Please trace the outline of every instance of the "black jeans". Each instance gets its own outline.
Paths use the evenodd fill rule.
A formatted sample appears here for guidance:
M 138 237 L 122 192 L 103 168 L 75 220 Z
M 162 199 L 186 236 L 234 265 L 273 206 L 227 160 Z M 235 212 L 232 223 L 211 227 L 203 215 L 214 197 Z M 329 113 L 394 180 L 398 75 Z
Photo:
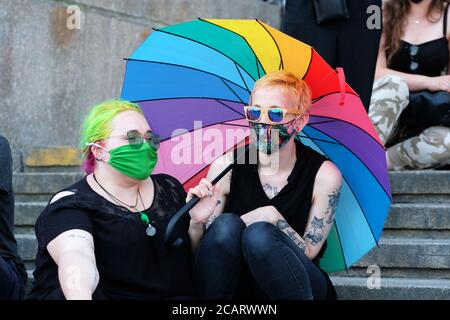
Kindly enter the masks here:
M 17 243 L 14 234 L 14 195 L 12 185 L 12 164 L 11 149 L 8 141 L 4 137 L 0 135 L 0 300 L 11 299 L 19 299 L 23 298 L 27 277 L 27 275 L 24 264 L 18 254 L 17 247 Z
M 23 281 L 20 277 L 16 265 L 14 261 L 10 259 L 4 258 L 0 255 L 0 300 L 19 300 L 23 298 L 25 291 L 25 287 Z
M 236 298 L 236 293 L 241 289 L 248 289 L 249 281 L 253 283 L 255 296 L 245 298 L 292 299 L 325 299 L 327 294 L 327 282 L 325 276 L 320 270 L 288 236 L 275 226 L 266 222 L 258 222 L 246 227 L 243 221 L 235 214 L 223 213 L 213 223 L 208 229 L 199 245 L 195 258 L 194 279 L 197 294 L 200 299 L 229 299 Z M 250 280 L 244 276 L 248 270 L 252 277 Z

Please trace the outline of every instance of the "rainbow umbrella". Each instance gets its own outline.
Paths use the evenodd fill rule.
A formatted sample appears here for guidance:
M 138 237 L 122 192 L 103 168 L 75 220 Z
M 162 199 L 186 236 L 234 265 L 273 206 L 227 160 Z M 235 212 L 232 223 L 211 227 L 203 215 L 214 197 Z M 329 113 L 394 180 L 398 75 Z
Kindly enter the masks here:
M 368 117 L 359 97 L 346 83 L 342 72 L 333 70 L 313 48 L 293 38 L 258 20 L 228 20 L 200 19 L 154 30 L 141 46 L 127 60 L 126 69 L 121 98 L 140 104 L 152 129 L 161 136 L 159 159 L 155 172 L 167 172 L 179 179 L 186 189 L 196 184 L 206 173 L 211 162 L 249 136 L 248 122 L 244 118 L 243 110 L 255 81 L 269 72 L 283 69 L 291 71 L 307 82 L 312 91 L 313 104 L 308 125 L 297 135 L 301 142 L 327 157 L 339 168 L 343 176 L 343 185 L 334 224 L 327 240 L 327 248 L 320 262 L 321 268 L 328 272 L 342 271 L 350 267 L 375 246 L 381 235 L 391 201 L 391 193 L 385 159 L 385 149 Z M 215 142 L 215 154 L 210 147 L 213 137 L 220 140 L 220 135 L 228 138 Z M 180 146 L 192 150 L 192 154 L 182 154 Z

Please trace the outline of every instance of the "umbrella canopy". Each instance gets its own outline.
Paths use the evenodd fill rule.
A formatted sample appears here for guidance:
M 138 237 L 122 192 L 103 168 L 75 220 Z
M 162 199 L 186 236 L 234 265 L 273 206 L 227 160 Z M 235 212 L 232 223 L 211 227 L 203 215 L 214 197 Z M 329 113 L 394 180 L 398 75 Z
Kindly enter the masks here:
M 244 116 L 243 107 L 249 100 L 249 96 L 255 81 L 267 73 L 278 70 L 288 70 L 306 81 L 311 89 L 313 102 L 309 122 L 298 136 L 301 142 L 324 155 L 338 167 L 343 176 L 343 185 L 334 223 L 327 240 L 327 248 L 320 262 L 321 268 L 328 272 L 340 271 L 348 268 L 374 247 L 380 238 L 391 201 L 391 195 L 384 148 L 358 96 L 346 83 L 342 73 L 332 69 L 313 48 L 258 20 L 227 20 L 200 19 L 193 21 L 156 29 L 127 60 L 125 77 L 122 90 L 122 99 L 137 102 L 142 108 L 152 129 L 162 137 L 158 163 L 154 172 L 168 173 L 176 177 L 188 188 L 196 184 L 206 173 L 211 162 L 249 135 L 248 123 Z M 214 143 L 221 146 L 221 150 L 210 150 L 211 140 L 233 136 Z M 192 154 L 181 154 L 180 145 L 191 150 Z

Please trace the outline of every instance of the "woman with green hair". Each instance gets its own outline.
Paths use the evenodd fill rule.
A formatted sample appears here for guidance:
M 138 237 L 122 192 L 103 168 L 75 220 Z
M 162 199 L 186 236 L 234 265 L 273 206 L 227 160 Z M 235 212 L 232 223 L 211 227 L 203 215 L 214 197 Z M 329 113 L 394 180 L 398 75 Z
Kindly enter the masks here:
M 178 233 L 184 242 L 174 250 L 164 246 L 163 233 L 170 218 L 185 202 L 187 195 L 179 181 L 166 174 L 151 174 L 156 164 L 159 138 L 151 129 L 138 105 L 126 101 L 112 100 L 97 104 L 83 123 L 81 144 L 84 152 L 83 166 L 86 176 L 79 181 L 55 194 L 37 220 L 36 231 L 38 250 L 34 275 L 35 281 L 29 299 L 184 299 L 192 297 L 192 250 L 202 229 L 202 223 L 207 217 L 187 217 Z M 200 190 L 193 190 L 197 195 L 202 195 Z

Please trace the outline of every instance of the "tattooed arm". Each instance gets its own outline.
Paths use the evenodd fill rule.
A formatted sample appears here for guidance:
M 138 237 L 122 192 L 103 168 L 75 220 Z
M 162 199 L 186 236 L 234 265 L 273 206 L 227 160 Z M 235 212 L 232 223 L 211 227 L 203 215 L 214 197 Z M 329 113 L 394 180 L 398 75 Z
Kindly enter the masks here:
M 203 235 L 204 230 L 208 228 L 213 222 L 223 211 L 227 197 L 229 193 L 231 178 L 231 170 L 216 184 L 218 187 L 218 191 L 216 196 L 212 199 L 213 203 L 208 203 L 208 199 L 202 200 L 190 211 L 191 219 L 189 230 L 192 248 L 196 249 Z M 202 179 L 204 184 L 206 185 L 206 189 L 203 187 L 203 193 L 207 193 L 207 189 L 210 189 L 210 181 L 214 179 L 227 166 L 232 162 L 232 153 L 227 153 L 213 162 L 211 165 L 205 181 Z M 196 195 L 202 197 L 202 190 L 198 190 Z M 189 193 L 187 201 L 190 197 Z
M 331 161 L 324 161 L 316 176 L 313 191 L 313 195 L 311 208 L 309 213 L 308 220 L 303 238 L 282 218 L 277 221 L 276 225 L 285 233 L 303 250 L 310 260 L 314 259 L 317 255 L 322 247 L 326 239 L 333 224 L 340 193 L 342 177 L 336 166 Z
M 58 276 L 61 288 L 67 300 L 88 300 L 92 299 L 92 295 L 98 284 L 99 280 L 99 274 L 96 265 L 96 261 L 94 251 L 94 244 L 92 235 L 84 230 L 76 229 L 72 229 L 61 234 L 47 244 L 47 250 L 55 262 L 58 266 Z

